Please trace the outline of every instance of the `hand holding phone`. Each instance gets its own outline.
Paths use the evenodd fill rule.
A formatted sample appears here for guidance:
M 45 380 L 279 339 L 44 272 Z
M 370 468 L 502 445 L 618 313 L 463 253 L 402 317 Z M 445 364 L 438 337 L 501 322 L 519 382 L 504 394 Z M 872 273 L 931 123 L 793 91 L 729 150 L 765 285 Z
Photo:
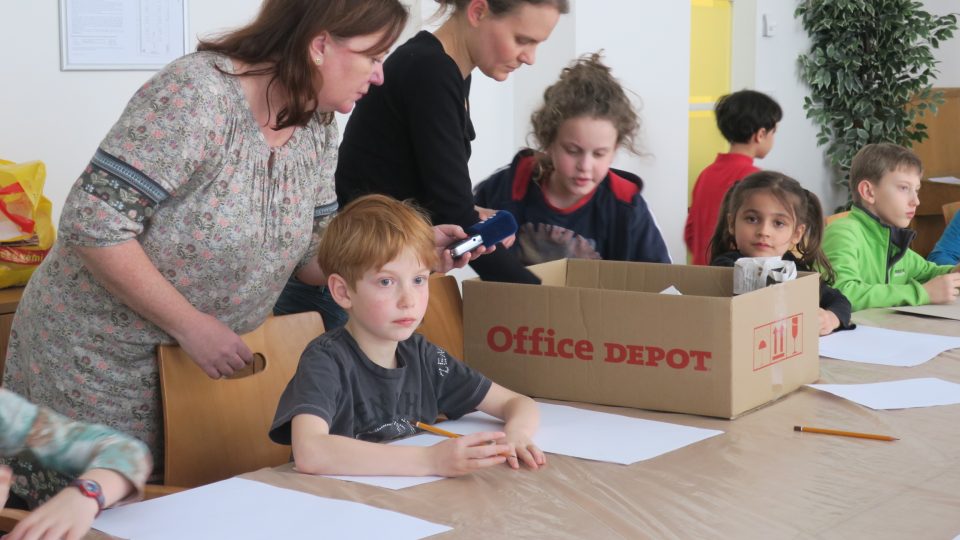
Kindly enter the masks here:
M 451 255 L 454 259 L 460 258 L 467 253 L 483 245 L 483 240 L 481 235 L 474 235 L 453 244 L 449 247 Z
M 503 210 L 498 210 L 494 215 L 470 227 L 466 231 L 470 236 L 466 239 L 458 241 L 448 247 L 454 259 L 458 258 L 482 245 L 487 247 L 491 247 L 516 233 L 518 227 L 515 219 L 510 212 Z

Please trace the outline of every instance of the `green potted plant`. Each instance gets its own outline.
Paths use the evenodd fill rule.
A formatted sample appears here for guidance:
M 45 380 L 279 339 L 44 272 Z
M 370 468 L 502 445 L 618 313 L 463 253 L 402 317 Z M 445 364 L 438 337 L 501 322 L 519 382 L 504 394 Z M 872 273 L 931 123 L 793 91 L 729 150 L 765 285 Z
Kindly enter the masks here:
M 804 99 L 804 111 L 819 126 L 818 145 L 826 147 L 826 153 L 837 173 L 834 181 L 845 191 L 850 163 L 858 149 L 867 143 L 888 142 L 909 146 L 927 138 L 926 126 L 918 120 L 928 111 L 934 114 L 943 100 L 941 93 L 932 90 L 932 82 L 938 72 L 932 50 L 951 37 L 957 28 L 957 15 L 934 16 L 925 11 L 922 3 L 914 0 L 802 0 L 795 11 L 812 41 L 809 51 L 799 57 L 801 79 L 810 87 L 810 95 Z

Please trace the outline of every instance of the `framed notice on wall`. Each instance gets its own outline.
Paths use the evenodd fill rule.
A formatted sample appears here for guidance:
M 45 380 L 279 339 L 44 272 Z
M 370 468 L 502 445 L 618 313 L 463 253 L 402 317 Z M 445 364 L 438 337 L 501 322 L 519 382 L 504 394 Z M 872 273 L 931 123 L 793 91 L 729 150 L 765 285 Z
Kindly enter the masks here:
M 60 18 L 61 70 L 156 70 L 186 53 L 188 45 L 186 0 L 59 0 Z

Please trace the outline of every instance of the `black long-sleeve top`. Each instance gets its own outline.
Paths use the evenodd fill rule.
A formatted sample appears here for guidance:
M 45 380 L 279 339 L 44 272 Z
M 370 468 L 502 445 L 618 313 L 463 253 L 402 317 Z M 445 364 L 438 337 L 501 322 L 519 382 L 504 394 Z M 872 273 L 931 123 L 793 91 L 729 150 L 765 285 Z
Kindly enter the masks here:
M 480 220 L 474 206 L 468 162 L 475 133 L 469 111 L 470 76 L 464 79 L 455 61 L 446 54 L 439 40 L 429 32 L 421 31 L 389 56 L 384 65 L 385 83 L 381 86 L 372 86 L 369 93 L 358 102 L 345 128 L 335 177 L 338 200 L 342 207 L 359 196 L 371 193 L 385 194 L 401 200 L 412 199 L 425 209 L 435 224 L 450 223 L 467 228 Z M 503 248 L 469 263 L 483 280 L 539 284 L 539 279 L 526 269 L 515 255 Z

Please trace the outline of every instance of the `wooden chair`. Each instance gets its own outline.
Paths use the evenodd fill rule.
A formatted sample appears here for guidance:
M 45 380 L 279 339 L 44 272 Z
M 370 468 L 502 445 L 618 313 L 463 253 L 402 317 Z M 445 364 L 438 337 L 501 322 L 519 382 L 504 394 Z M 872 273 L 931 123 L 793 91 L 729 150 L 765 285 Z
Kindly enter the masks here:
M 245 369 L 227 378 L 216 380 L 209 378 L 179 346 L 162 346 L 158 348 L 158 357 L 164 420 L 164 483 L 168 486 L 194 487 L 265 467 L 281 465 L 290 461 L 291 447 L 274 443 L 267 437 L 280 395 L 295 372 L 301 354 L 309 342 L 324 331 L 320 313 L 308 312 L 269 318 L 257 329 L 240 337 L 254 353 L 255 360 Z
M 15 509 L 4 509 L 0 508 L 0 533 L 8 533 L 12 531 L 15 526 L 29 515 L 29 512 L 25 510 Z
M 825 217 L 825 225 L 829 225 L 834 221 L 843 217 L 847 216 L 851 211 L 844 211 L 846 212 L 841 212 L 830 215 Z
M 942 207 L 946 225 L 949 226 L 949 225 L 956 214 L 960 209 L 960 201 L 944 204 Z
M 429 301 L 423 321 L 417 331 L 423 335 L 431 342 L 444 349 L 457 359 L 463 359 L 464 343 L 463 330 L 463 307 L 461 293 L 455 277 L 446 275 L 436 274 L 429 278 Z

